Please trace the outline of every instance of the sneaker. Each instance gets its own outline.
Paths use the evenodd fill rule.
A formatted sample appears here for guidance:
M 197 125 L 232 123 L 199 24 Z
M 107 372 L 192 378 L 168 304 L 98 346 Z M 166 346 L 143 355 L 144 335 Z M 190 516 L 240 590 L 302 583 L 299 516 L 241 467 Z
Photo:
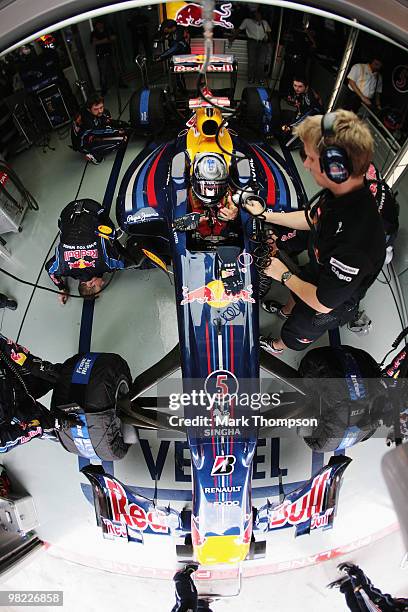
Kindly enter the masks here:
M 264 311 L 270 314 L 275 314 L 281 319 L 286 321 L 289 317 L 290 315 L 286 314 L 282 311 L 283 305 L 273 300 L 266 300 L 261 302 L 261 306 Z
M 97 158 L 93 155 L 89 153 L 85 155 L 85 157 L 86 159 L 95 165 L 98 165 L 103 162 L 104 158 L 99 159 Z
M 17 309 L 17 301 L 16 301 L 12 299 L 7 299 L 7 301 L 5 305 L 6 308 L 11 310 L 14 311 Z
M 260 347 L 269 353 L 273 355 L 279 355 L 283 353 L 283 349 L 278 349 L 274 347 L 274 343 L 277 339 L 275 338 L 260 336 L 259 343 L 260 341 Z

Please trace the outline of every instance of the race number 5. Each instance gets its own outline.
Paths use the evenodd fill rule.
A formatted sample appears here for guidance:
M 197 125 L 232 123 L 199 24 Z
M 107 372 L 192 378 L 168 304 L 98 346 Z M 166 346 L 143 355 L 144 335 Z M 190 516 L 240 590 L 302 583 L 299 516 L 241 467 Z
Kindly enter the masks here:
M 218 393 L 221 397 L 227 395 L 228 393 L 228 386 L 226 383 L 227 379 L 228 381 L 228 376 L 225 374 L 218 374 L 216 382 L 216 387 L 218 391 L 219 389 Z

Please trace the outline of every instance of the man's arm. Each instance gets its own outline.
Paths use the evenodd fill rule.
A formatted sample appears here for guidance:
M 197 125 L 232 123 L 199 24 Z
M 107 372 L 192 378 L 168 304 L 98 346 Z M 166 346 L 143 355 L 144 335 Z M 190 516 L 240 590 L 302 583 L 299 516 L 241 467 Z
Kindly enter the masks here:
M 293 276 L 286 282 L 286 286 L 305 303 L 313 309 L 323 314 L 329 313 L 332 309 L 325 306 L 317 299 L 317 287 L 311 283 L 304 281 L 295 275 L 291 275 Z
M 306 210 L 297 211 L 286 213 L 265 211 L 263 214 L 266 222 L 299 230 L 309 230 L 310 228 L 306 218 Z M 260 203 L 249 199 L 245 203 L 245 209 L 246 207 L 251 214 L 259 215 L 262 211 Z
M 359 88 L 354 80 L 349 77 L 348 76 L 348 81 L 350 86 L 352 89 L 360 98 L 367 106 L 371 106 L 371 100 L 363 94 Z
M 231 36 L 229 36 L 229 46 L 231 46 L 234 41 L 239 35 L 242 31 L 246 29 L 247 21 L 247 19 L 244 19 L 239 27 L 234 29 L 232 32 Z
M 64 305 L 68 299 L 69 288 L 66 279 L 59 274 L 58 247 L 56 251 L 57 255 L 53 257 L 45 264 L 45 268 L 50 278 L 54 284 L 59 290 L 61 294 L 58 297 L 60 303 Z
M 312 309 L 324 314 L 329 313 L 332 309 L 327 307 L 320 302 L 317 297 L 317 287 L 311 283 L 304 281 L 295 275 L 293 275 L 285 284 L 288 288 Z M 280 282 L 283 273 L 289 270 L 287 266 L 274 256 L 271 263 L 264 271 L 266 275 Z

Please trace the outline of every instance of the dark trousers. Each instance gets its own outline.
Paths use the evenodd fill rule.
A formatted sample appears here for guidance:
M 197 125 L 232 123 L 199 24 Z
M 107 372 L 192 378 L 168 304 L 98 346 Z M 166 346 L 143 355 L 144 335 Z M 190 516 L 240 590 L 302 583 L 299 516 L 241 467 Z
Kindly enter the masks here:
M 328 313 L 319 313 L 309 306 L 294 294 L 292 295 L 296 302 L 291 314 L 281 329 L 281 337 L 284 343 L 293 350 L 301 351 L 319 338 L 327 331 L 332 330 L 354 319 L 358 310 L 359 300 L 357 296 L 338 306 Z M 302 280 L 317 285 L 317 279 L 313 271 L 312 267 L 307 264 L 300 269 L 300 276 Z M 305 232 L 300 232 L 293 241 L 293 247 L 297 242 L 298 246 L 305 240 Z
M 353 91 L 347 88 L 347 90 L 342 104 L 342 108 L 346 110 L 353 111 L 351 112 L 357 113 L 362 103 L 360 97 Z
M 118 134 L 114 135 L 109 134 L 105 136 L 102 135 L 98 136 L 92 136 L 85 138 L 83 147 L 82 151 L 85 153 L 90 153 L 100 162 L 108 152 L 116 151 L 124 142 L 124 137 Z
M 103 96 L 108 90 L 111 84 L 118 80 L 117 71 L 114 60 L 113 56 L 109 54 L 97 56 L 97 63 L 99 72 L 101 92 Z
M 257 81 L 265 79 L 265 63 L 267 51 L 267 43 L 263 41 L 258 41 L 251 39 L 247 39 L 248 63 L 248 79 Z

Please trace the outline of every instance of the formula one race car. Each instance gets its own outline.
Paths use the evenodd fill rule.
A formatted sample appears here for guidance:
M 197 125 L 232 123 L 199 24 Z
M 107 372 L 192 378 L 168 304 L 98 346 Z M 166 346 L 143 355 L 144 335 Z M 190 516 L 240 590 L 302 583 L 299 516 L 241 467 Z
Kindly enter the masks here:
M 94 487 L 98 523 L 106 534 L 141 542 L 143 532 L 186 535 L 185 546 L 181 554 L 194 557 L 201 565 L 238 564 L 260 552 L 253 534 L 288 524 L 302 526 L 302 532 L 321 526 L 331 526 L 336 503 L 335 489 L 349 460 L 342 457 L 336 458 L 300 490 L 295 491 L 276 509 L 270 504 L 256 511 L 252 508 L 251 493 L 252 464 L 259 426 L 250 403 L 260 390 L 259 319 L 258 304 L 262 281 L 261 270 L 270 251 L 264 247 L 263 223 L 245 209 L 245 199 L 250 195 L 264 201 L 267 208 L 284 212 L 304 206 L 304 192 L 292 158 L 277 153 L 258 135 L 245 132 L 238 122 L 229 128 L 220 109 L 212 104 L 211 93 L 207 90 L 204 99 L 190 100 L 192 114 L 185 127 L 174 138 L 161 142 L 150 142 L 129 167 L 122 181 L 117 201 L 117 219 L 122 229 L 138 243 L 147 257 L 165 271 L 171 262 L 174 274 L 180 346 L 134 382 L 132 399 L 143 407 L 142 393 L 156 381 L 163 380 L 180 365 L 182 370 L 184 415 L 168 418 L 168 403 L 163 408 L 163 423 L 168 428 L 175 421 L 186 432 L 192 459 L 193 500 L 191 509 L 179 513 L 168 508 L 158 508 L 154 502 L 129 491 L 111 476 L 93 467 L 83 469 Z M 243 95 L 244 103 L 256 98 L 264 112 L 258 120 L 260 126 L 269 124 L 273 112 L 267 90 L 254 88 Z M 270 368 L 282 378 L 294 370 L 269 355 Z M 254 116 L 255 110 L 246 104 L 245 117 Z M 226 220 L 226 208 L 232 213 Z

